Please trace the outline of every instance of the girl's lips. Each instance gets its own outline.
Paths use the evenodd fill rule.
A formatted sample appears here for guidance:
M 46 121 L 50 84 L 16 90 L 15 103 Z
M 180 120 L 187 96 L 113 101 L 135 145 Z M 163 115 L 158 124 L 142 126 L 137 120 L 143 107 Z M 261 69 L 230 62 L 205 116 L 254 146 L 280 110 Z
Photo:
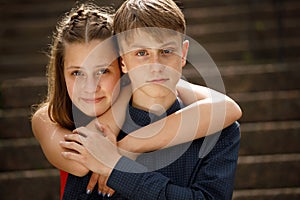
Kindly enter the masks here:
M 106 97 L 101 97 L 97 98 L 83 98 L 81 99 L 87 103 L 94 103 L 92 104 L 97 103 L 98 103 L 104 99 Z

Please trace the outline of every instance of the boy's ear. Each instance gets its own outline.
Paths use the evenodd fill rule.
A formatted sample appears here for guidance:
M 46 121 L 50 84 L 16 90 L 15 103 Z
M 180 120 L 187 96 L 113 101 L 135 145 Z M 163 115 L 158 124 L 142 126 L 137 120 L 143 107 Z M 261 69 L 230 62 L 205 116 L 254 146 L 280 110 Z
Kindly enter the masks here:
M 128 71 L 125 63 L 123 58 L 121 57 L 120 59 L 121 69 L 124 74 L 127 73 L 128 73 Z
M 182 68 L 183 67 L 186 65 L 186 61 L 189 47 L 189 42 L 188 40 L 184 40 L 183 42 L 182 49 L 182 62 L 181 60 L 182 64 Z

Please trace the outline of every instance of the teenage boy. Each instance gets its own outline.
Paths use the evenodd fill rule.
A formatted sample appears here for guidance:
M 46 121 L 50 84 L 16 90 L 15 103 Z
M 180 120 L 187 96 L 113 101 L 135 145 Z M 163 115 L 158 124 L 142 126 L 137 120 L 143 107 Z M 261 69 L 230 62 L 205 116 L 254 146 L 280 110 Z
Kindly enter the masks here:
M 237 164 L 240 135 L 239 125 L 235 123 L 221 131 L 222 133 L 206 137 L 206 141 L 217 137 L 216 141 L 209 151 L 205 151 L 207 143 L 204 138 L 188 143 L 142 155 L 135 161 L 120 155 L 116 147 L 109 142 L 106 137 L 101 137 L 84 128 L 77 129 L 79 141 L 89 150 L 96 159 L 90 157 L 83 160 L 77 160 L 88 167 L 92 171 L 108 177 L 107 185 L 117 192 L 110 199 L 135 199 L 139 200 L 168 199 L 172 200 L 181 199 L 231 199 L 234 185 L 234 176 Z M 182 12 L 172 0 L 128 0 L 118 9 L 114 21 L 114 29 L 117 34 L 120 48 L 122 69 L 124 73 L 128 73 L 133 89 L 133 95 L 128 107 L 126 119 L 118 140 L 122 139 L 127 134 L 175 112 L 183 107 L 176 95 L 176 85 L 182 73 L 182 68 L 186 63 L 186 59 L 189 43 L 182 38 L 185 33 L 185 21 Z M 80 182 L 75 183 L 72 191 L 65 189 L 65 195 L 78 190 L 85 190 L 86 186 L 82 186 Z M 100 198 L 90 196 L 89 199 Z M 71 135 L 68 139 L 75 138 Z

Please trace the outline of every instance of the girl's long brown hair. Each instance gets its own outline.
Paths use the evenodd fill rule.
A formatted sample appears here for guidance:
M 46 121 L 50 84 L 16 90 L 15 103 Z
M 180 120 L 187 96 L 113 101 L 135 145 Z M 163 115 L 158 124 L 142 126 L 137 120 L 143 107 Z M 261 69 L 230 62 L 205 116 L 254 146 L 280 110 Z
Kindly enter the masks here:
M 113 36 L 112 22 L 114 10 L 110 7 L 99 7 L 92 3 L 86 3 L 75 6 L 70 12 L 65 14 L 61 21 L 57 24 L 56 31 L 53 35 L 49 58 L 50 58 L 47 68 L 48 84 L 48 92 L 46 100 L 43 105 L 48 105 L 48 114 L 51 120 L 57 123 L 61 126 L 68 129 L 75 129 L 72 111 L 72 102 L 68 94 L 64 74 L 64 48 L 66 43 L 86 43 L 93 40 L 103 40 Z

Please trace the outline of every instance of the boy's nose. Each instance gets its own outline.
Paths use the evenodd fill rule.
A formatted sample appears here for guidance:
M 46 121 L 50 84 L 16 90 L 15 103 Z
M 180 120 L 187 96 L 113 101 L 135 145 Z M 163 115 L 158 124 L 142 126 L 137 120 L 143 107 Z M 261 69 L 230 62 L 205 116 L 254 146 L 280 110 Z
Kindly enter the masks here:
M 165 67 L 163 64 L 156 62 L 158 63 L 152 63 L 150 66 L 151 72 L 160 72 L 164 71 Z

